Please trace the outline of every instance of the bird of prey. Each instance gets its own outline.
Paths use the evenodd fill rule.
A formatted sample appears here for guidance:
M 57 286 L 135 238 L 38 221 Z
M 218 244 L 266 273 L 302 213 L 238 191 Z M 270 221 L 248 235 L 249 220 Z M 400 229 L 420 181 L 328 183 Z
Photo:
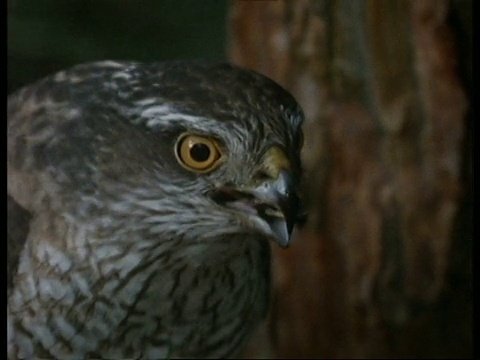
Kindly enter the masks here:
M 219 358 L 236 356 L 266 312 L 269 292 L 270 245 L 288 246 L 293 228 L 299 217 L 298 185 L 301 174 L 300 162 L 302 110 L 290 94 L 270 79 L 255 72 L 227 64 L 196 61 L 181 61 L 150 63 L 103 61 L 76 66 L 45 78 L 16 92 L 8 98 L 8 269 L 7 342 L 9 358 Z

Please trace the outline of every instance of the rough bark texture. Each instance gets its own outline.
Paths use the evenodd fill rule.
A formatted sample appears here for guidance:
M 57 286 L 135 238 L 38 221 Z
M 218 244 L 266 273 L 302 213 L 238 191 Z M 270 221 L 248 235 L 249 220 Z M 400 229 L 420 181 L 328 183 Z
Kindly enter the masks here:
M 471 36 L 472 32 L 471 2 L 438 0 L 394 0 L 278 1 L 234 1 L 230 9 L 230 57 L 233 62 L 256 70 L 273 78 L 294 94 L 306 112 L 304 157 L 306 199 L 310 214 L 307 226 L 296 233 L 293 246 L 287 250 L 274 249 L 274 292 L 271 314 L 264 328 L 259 330 L 245 357 L 324 358 L 405 357 L 472 357 L 472 297 L 471 274 L 472 214 L 472 111 L 470 105 L 472 90 Z

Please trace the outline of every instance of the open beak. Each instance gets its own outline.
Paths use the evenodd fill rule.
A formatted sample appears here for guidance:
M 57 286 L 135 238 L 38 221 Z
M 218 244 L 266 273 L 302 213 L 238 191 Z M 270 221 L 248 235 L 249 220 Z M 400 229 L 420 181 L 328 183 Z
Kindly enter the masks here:
M 301 218 L 299 198 L 295 190 L 295 186 L 294 179 L 288 171 L 283 170 L 278 172 L 277 178 L 265 180 L 251 188 L 224 187 L 217 190 L 212 194 L 212 199 L 218 203 L 246 214 L 267 234 L 271 236 L 283 247 L 288 247 L 291 241 L 291 234 L 294 226 Z

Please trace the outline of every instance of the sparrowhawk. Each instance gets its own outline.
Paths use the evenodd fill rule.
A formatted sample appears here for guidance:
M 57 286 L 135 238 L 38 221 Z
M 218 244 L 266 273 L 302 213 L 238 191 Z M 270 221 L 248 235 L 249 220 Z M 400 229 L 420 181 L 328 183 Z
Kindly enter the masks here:
M 303 114 L 301 108 L 289 93 L 270 79 L 255 72 L 230 65 L 198 61 L 179 61 L 145 64 L 134 62 L 103 61 L 80 65 L 45 78 L 16 92 L 8 98 L 8 280 L 7 330 L 9 358 L 110 358 L 227 357 L 236 355 L 266 313 L 269 292 L 270 244 L 289 245 L 292 229 L 299 216 L 298 184 L 301 173 L 300 158 Z

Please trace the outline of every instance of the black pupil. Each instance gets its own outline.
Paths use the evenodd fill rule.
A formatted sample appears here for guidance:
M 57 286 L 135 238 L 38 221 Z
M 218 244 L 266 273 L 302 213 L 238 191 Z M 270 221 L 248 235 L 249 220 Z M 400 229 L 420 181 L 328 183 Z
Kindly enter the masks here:
M 198 162 L 203 162 L 209 159 L 211 153 L 210 149 L 207 145 L 200 143 L 198 144 L 194 144 L 190 149 L 190 154 L 193 160 L 197 161 Z

